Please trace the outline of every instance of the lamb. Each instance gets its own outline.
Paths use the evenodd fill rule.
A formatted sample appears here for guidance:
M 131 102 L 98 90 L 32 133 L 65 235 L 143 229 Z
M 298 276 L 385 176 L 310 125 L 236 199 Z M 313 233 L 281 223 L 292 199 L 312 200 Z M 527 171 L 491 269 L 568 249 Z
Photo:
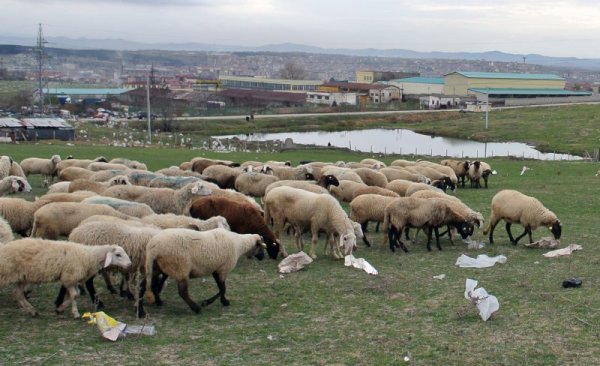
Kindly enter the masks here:
M 91 204 L 102 204 L 107 205 L 124 214 L 127 215 L 138 218 L 141 218 L 146 216 L 155 214 L 153 210 L 147 204 L 118 199 L 117 198 L 101 196 L 91 196 L 81 201 L 82 203 Z
M 190 297 L 188 291 L 188 282 L 190 278 L 205 276 L 211 273 L 219 289 L 217 294 L 201 302 L 202 307 L 208 306 L 219 296 L 222 306 L 229 306 L 230 302 L 225 296 L 226 288 L 225 282 L 228 274 L 235 266 L 239 258 L 245 255 L 249 257 L 253 255 L 261 258 L 263 244 L 259 234 L 239 234 L 222 229 L 216 229 L 204 232 L 200 232 L 183 229 L 166 229 L 152 238 L 147 245 L 146 250 L 145 275 L 145 299 L 150 303 L 163 303 L 158 296 L 160 288 L 152 285 L 156 278 L 154 273 L 160 271 L 165 277 L 169 276 L 177 281 L 179 294 L 194 312 L 199 313 L 201 308 Z
M 273 231 L 276 236 L 282 231 L 286 221 L 294 228 L 297 246 L 302 247 L 302 234 L 306 228 L 310 228 L 312 236 L 312 243 L 310 253 L 311 257 L 316 258 L 316 253 L 315 249 L 319 231 L 324 231 L 329 239 L 338 234 L 340 241 L 339 247 L 343 249 L 343 255 L 350 255 L 356 246 L 356 237 L 352 223 L 338 201 L 330 195 L 318 194 L 290 187 L 283 186 L 272 189 L 264 198 L 265 212 L 265 221 L 269 223 L 272 216 L 273 222 Z
M 502 190 L 495 195 L 492 199 L 490 220 L 483 232 L 484 236 L 489 233 L 489 240 L 491 245 L 493 242 L 493 233 L 494 229 L 500 220 L 506 221 L 506 229 L 510 240 L 515 246 L 524 235 L 528 234 L 530 243 L 532 243 L 532 231 L 541 226 L 545 226 L 549 228 L 555 239 L 560 239 L 562 229 L 560 221 L 554 213 L 548 209 L 537 199 L 514 190 Z M 513 238 L 510 228 L 512 224 L 520 224 L 525 228 L 524 232 L 516 238 Z
M 266 187 L 270 184 L 280 179 L 275 176 L 260 173 L 250 172 L 247 173 L 243 173 L 238 176 L 235 181 L 235 189 L 241 193 L 250 195 L 256 197 L 260 197 L 264 196 Z
M 254 206 L 247 203 L 233 201 L 224 197 L 210 197 L 197 198 L 192 204 L 189 211 L 191 217 L 207 220 L 215 216 L 223 216 L 227 221 L 231 230 L 238 233 L 245 234 L 255 233 L 261 235 L 266 244 L 267 251 L 270 258 L 276 259 L 280 251 L 283 256 L 287 256 L 285 249 L 274 234 L 265 223 L 261 214 Z
M 43 176 L 43 181 L 42 186 L 47 188 L 49 178 L 51 183 L 57 175 L 57 164 L 60 163 L 61 159 L 59 155 L 53 155 L 50 159 L 32 158 L 27 158 L 22 160 L 20 164 L 24 173 L 26 177 L 32 174 L 39 174 Z
M 78 191 L 89 191 L 101 194 L 108 188 L 115 185 L 131 185 L 127 176 L 123 175 L 119 175 L 112 178 L 106 182 L 98 182 L 92 181 L 85 179 L 78 179 L 73 181 L 69 184 L 68 191 L 70 193 Z
M 468 173 L 470 164 L 470 161 L 466 160 L 458 160 L 446 159 L 441 161 L 442 165 L 448 166 L 453 169 L 458 179 L 462 184 L 463 189 L 465 186 L 465 178 L 468 177 Z
M 341 180 L 338 186 L 330 186 L 329 190 L 332 195 L 340 201 L 349 202 L 352 200 L 354 192 L 359 189 L 369 187 L 363 183 L 357 183 L 353 181 L 345 180 Z
M 0 180 L 0 196 L 11 193 L 15 193 L 20 192 L 27 193 L 31 192 L 31 187 L 27 180 L 19 176 L 8 176 Z
M 224 228 L 228 230 L 231 230 L 226 218 L 222 216 L 213 216 L 204 220 L 181 215 L 169 214 L 151 214 L 141 218 L 141 221 L 145 223 L 154 225 L 163 229 L 172 228 L 186 228 L 199 231 L 205 231 L 217 228 Z
M 114 164 L 121 164 L 126 166 L 130 169 L 137 170 L 147 170 L 147 165 L 138 161 L 121 158 L 114 158 L 109 161 L 109 163 Z
M 376 194 L 363 194 L 354 198 L 350 203 L 350 209 L 349 218 L 354 221 L 360 223 L 363 234 L 363 242 L 370 247 L 371 245 L 366 236 L 368 221 L 374 221 L 379 223 L 384 221 L 385 207 L 397 197 L 389 196 L 384 196 Z
M 59 171 L 58 174 L 59 179 L 63 181 L 73 181 L 77 179 L 89 179 L 95 173 L 85 168 L 78 167 L 72 166 L 74 167 L 67 167 Z
M 194 197 L 210 195 L 214 191 L 204 182 L 197 182 L 191 183 L 177 190 L 173 190 L 168 188 L 150 188 L 138 186 L 124 186 L 122 185 L 110 187 L 102 193 L 106 196 L 135 201 L 148 204 L 152 208 L 155 213 L 167 213 L 182 214 L 185 207 L 188 206 Z
M 465 239 L 473 233 L 473 225 L 468 223 L 465 217 L 454 210 L 445 200 L 435 200 L 410 197 L 403 197 L 395 199 L 386 206 L 384 216 L 383 228 L 388 234 L 389 245 L 391 250 L 395 252 L 395 247 L 400 246 L 406 253 L 408 250 L 400 239 L 402 231 L 407 228 L 416 228 L 427 229 L 427 250 L 431 250 L 431 235 L 434 228 L 444 225 L 450 225 L 456 227 L 461 236 Z M 436 236 L 436 243 L 439 250 L 442 249 Z
M 125 251 L 120 247 L 116 245 L 90 246 L 66 241 L 55 241 L 27 238 L 10 242 L 0 246 L 0 287 L 5 287 L 11 284 L 16 283 L 14 295 L 21 308 L 34 317 L 38 315 L 34 307 L 28 302 L 24 293 L 26 287 L 32 284 L 45 283 L 58 281 L 67 289 L 70 298 L 57 307 L 57 312 L 62 312 L 71 302 L 71 311 L 74 318 L 79 320 L 80 316 L 75 299 L 79 295 L 78 284 L 86 281 L 101 269 L 113 265 L 124 268 L 130 267 L 131 262 Z
M 19 198 L 6 198 L 2 197 L 0 200 L 0 216 L 8 222 L 13 232 L 18 234 L 23 237 L 29 236 L 33 224 L 34 214 L 39 208 L 51 202 L 50 200 L 39 199 L 35 201 L 29 201 Z
M 107 222 L 95 221 L 80 225 L 71 232 L 68 239 L 70 241 L 92 246 L 108 245 L 112 243 L 119 243 L 131 260 L 131 265 L 126 269 L 121 269 L 127 283 L 127 290 L 121 285 L 121 296 L 126 296 L 134 299 L 139 292 L 135 285 L 136 276 L 138 271 L 142 269 L 145 263 L 146 251 L 146 246 L 151 239 L 162 230 L 157 227 L 138 227 L 129 225 L 127 222 Z M 89 295 L 94 303 L 101 303 L 97 297 L 93 284 L 93 275 L 86 285 L 90 293 Z M 104 276 L 105 272 L 103 270 L 103 275 L 107 281 L 107 285 L 111 293 L 116 293 L 112 285 L 108 276 Z M 138 317 L 146 316 L 143 306 L 138 306 Z M 61 304 L 63 295 L 59 294 L 56 303 Z
M 358 168 L 353 171 L 358 174 L 364 183 L 369 186 L 377 186 L 383 188 L 387 185 L 388 181 L 387 177 L 382 173 L 372 169 L 368 168 Z
M 34 213 L 34 218 L 31 237 L 40 237 L 55 240 L 61 235 L 68 236 L 75 227 L 86 218 L 93 215 L 112 215 L 126 220 L 131 217 L 121 213 L 107 205 L 99 204 L 88 204 L 77 202 L 54 202 L 43 206 Z
M 316 193 L 322 193 L 329 194 L 329 186 L 339 186 L 339 181 L 335 176 L 331 175 L 322 175 L 318 181 L 309 181 L 287 180 L 280 180 L 273 183 L 269 184 L 265 190 L 265 196 L 272 189 L 281 186 L 288 186 L 309 191 Z

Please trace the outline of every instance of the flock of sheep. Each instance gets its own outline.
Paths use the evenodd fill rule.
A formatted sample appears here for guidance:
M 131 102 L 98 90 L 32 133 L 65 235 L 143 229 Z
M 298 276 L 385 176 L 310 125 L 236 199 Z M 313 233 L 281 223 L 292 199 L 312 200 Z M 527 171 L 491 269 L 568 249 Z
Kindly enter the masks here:
M 76 299 L 83 284 L 96 307 L 104 306 L 94 288 L 94 276 L 101 274 L 110 292 L 116 293 L 109 272 L 121 273 L 120 294 L 134 300 L 138 317 L 146 314 L 143 302 L 161 304 L 160 292 L 169 276 L 176 281 L 179 294 L 195 313 L 218 298 L 227 307 L 226 278 L 241 256 L 264 258 L 264 249 L 272 260 L 288 254 L 280 238 L 292 234 L 298 250 L 304 250 L 303 235 L 309 231 L 311 238 L 310 256 L 316 258 L 320 234 L 325 237 L 324 253 L 338 259 L 353 253 L 359 239 L 372 246 L 366 235 L 369 222 L 382 223 L 383 238 L 393 252 L 398 248 L 408 252 L 403 235 L 409 239 L 409 229 L 424 230 L 429 251 L 433 236 L 440 251 L 440 236 L 456 231 L 465 240 L 484 222 L 483 216 L 446 191 L 464 187 L 468 179 L 472 188 L 487 187 L 492 168 L 483 161 L 444 160 L 440 162 L 395 160 L 389 166 L 373 158 L 351 163 L 303 162 L 294 168 L 287 162 L 265 162 L 249 161 L 239 164 L 229 161 L 196 158 L 182 164 L 152 172 L 142 163 L 125 159 L 63 159 L 56 155 L 49 159 L 29 158 L 17 163 L 7 156 L 0 157 L 0 191 L 2 195 L 32 190 L 26 179 L 31 174 L 40 174 L 46 187 L 58 177 L 59 181 L 49 186 L 46 194 L 34 200 L 0 197 L 0 287 L 16 284 L 14 295 L 20 306 L 31 315 L 38 314 L 26 297 L 32 283 L 59 282 L 62 287 L 55 302 L 58 313 L 71 304 L 72 317 L 79 318 Z M 484 232 L 492 244 L 494 227 L 504 219 L 510 240 L 515 244 L 524 236 L 540 226 L 548 226 L 557 240 L 561 233 L 560 220 L 536 199 L 511 190 L 502 190 L 493 198 L 489 223 Z M 197 304 L 188 294 L 189 279 L 211 274 L 218 287 L 218 293 Z M 511 224 L 521 224 L 526 231 L 514 239 Z M 349 203 L 349 215 L 343 208 L 341 202 Z M 14 241 L 14 232 L 24 238 Z

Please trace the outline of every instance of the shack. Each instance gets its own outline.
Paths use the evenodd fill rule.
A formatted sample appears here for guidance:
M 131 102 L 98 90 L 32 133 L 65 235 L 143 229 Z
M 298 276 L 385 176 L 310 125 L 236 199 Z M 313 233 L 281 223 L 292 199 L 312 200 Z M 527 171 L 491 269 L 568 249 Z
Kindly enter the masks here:
M 66 141 L 74 140 L 75 129 L 62 118 L 25 118 L 20 120 L 25 128 L 25 136 L 27 140 L 32 141 L 43 139 L 54 139 Z

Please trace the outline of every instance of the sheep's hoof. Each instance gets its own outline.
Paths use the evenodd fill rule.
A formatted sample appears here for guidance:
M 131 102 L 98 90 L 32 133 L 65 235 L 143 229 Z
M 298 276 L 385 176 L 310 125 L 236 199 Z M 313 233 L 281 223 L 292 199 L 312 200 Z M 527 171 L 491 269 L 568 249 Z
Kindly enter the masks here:
M 314 260 L 317 259 L 317 255 L 313 253 L 311 255 L 310 253 L 310 257 Z
M 145 318 L 147 314 L 146 313 L 144 310 L 139 310 L 137 315 L 139 319 L 140 318 L 141 320 L 141 318 Z
M 73 319 L 77 320 L 81 318 L 80 314 L 77 312 L 75 313 L 73 313 Z
M 226 299 L 223 299 L 221 302 L 222 305 L 224 306 L 228 306 L 230 305 L 230 301 Z
M 34 312 L 30 312 L 31 317 L 35 318 L 39 316 L 39 313 L 36 311 L 32 311 Z
M 198 305 L 194 303 L 195 304 L 190 305 L 191 310 L 196 313 L 200 313 L 201 309 Z
M 98 301 L 96 307 L 99 310 L 106 308 L 105 307 L 103 302 L 102 301 Z

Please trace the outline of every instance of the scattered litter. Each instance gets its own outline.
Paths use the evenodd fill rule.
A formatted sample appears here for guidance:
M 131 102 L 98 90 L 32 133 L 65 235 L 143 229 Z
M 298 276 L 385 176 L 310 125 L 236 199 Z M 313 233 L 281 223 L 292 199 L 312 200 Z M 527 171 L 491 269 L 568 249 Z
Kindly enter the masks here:
M 352 266 L 356 268 L 362 269 L 369 274 L 376 275 L 378 274 L 378 271 L 363 258 L 356 258 L 352 255 L 347 255 L 345 258 L 345 266 Z
M 281 261 L 278 265 L 279 273 L 289 273 L 298 271 L 302 269 L 314 260 L 304 252 L 300 250 L 300 252 L 289 255 Z
M 526 166 L 523 166 L 523 167 L 520 174 L 521 176 L 525 174 L 524 173 L 527 171 L 532 169 Z
M 480 249 L 484 248 L 485 244 L 482 242 L 478 242 L 469 237 L 469 238 L 464 240 L 464 242 L 467 244 L 467 248 L 470 249 Z
M 275 340 L 275 337 L 273 335 L 269 334 L 267 337 L 268 340 L 273 341 Z
M 570 245 L 566 247 L 561 249 L 557 249 L 543 254 L 543 256 L 548 258 L 552 257 L 556 257 L 560 256 L 569 255 L 574 251 L 578 250 L 582 250 L 582 246 L 577 244 L 570 244 Z
M 130 325 L 120 322 L 101 311 L 92 313 L 87 312 L 82 315 L 82 319 L 89 319 L 87 324 L 95 324 L 102 334 L 103 337 L 112 341 L 116 341 L 120 337 L 124 337 L 129 334 L 134 334 L 155 335 L 156 333 L 154 326 L 142 325 Z
M 444 279 L 446 275 L 445 274 L 441 274 L 439 275 L 433 276 L 434 279 L 442 280 Z
M 489 319 L 491 315 L 499 309 L 499 303 L 496 297 L 487 293 L 485 289 L 481 287 L 477 289 L 474 288 L 478 285 L 478 281 L 467 278 L 465 286 L 466 287 L 464 295 L 467 300 L 469 300 L 478 308 L 480 317 L 485 321 Z
M 542 237 L 542 238 L 532 243 L 524 243 L 525 247 L 530 248 L 552 249 L 558 248 L 560 244 L 560 240 L 555 239 L 552 237 Z
M 578 277 L 574 277 L 576 278 L 572 278 L 565 280 L 564 280 L 562 284 L 563 288 L 572 288 L 581 287 L 582 283 L 582 279 Z
M 499 173 L 495 170 L 493 170 L 491 174 L 493 175 L 497 175 Z
M 534 264 L 536 264 L 536 265 L 540 263 L 539 261 L 535 261 Z
M 463 268 L 484 268 L 493 266 L 497 263 L 504 263 L 507 261 L 507 257 L 503 255 L 499 255 L 494 257 L 490 257 L 484 254 L 478 255 L 476 259 L 463 254 L 456 260 L 456 265 L 457 265 Z

